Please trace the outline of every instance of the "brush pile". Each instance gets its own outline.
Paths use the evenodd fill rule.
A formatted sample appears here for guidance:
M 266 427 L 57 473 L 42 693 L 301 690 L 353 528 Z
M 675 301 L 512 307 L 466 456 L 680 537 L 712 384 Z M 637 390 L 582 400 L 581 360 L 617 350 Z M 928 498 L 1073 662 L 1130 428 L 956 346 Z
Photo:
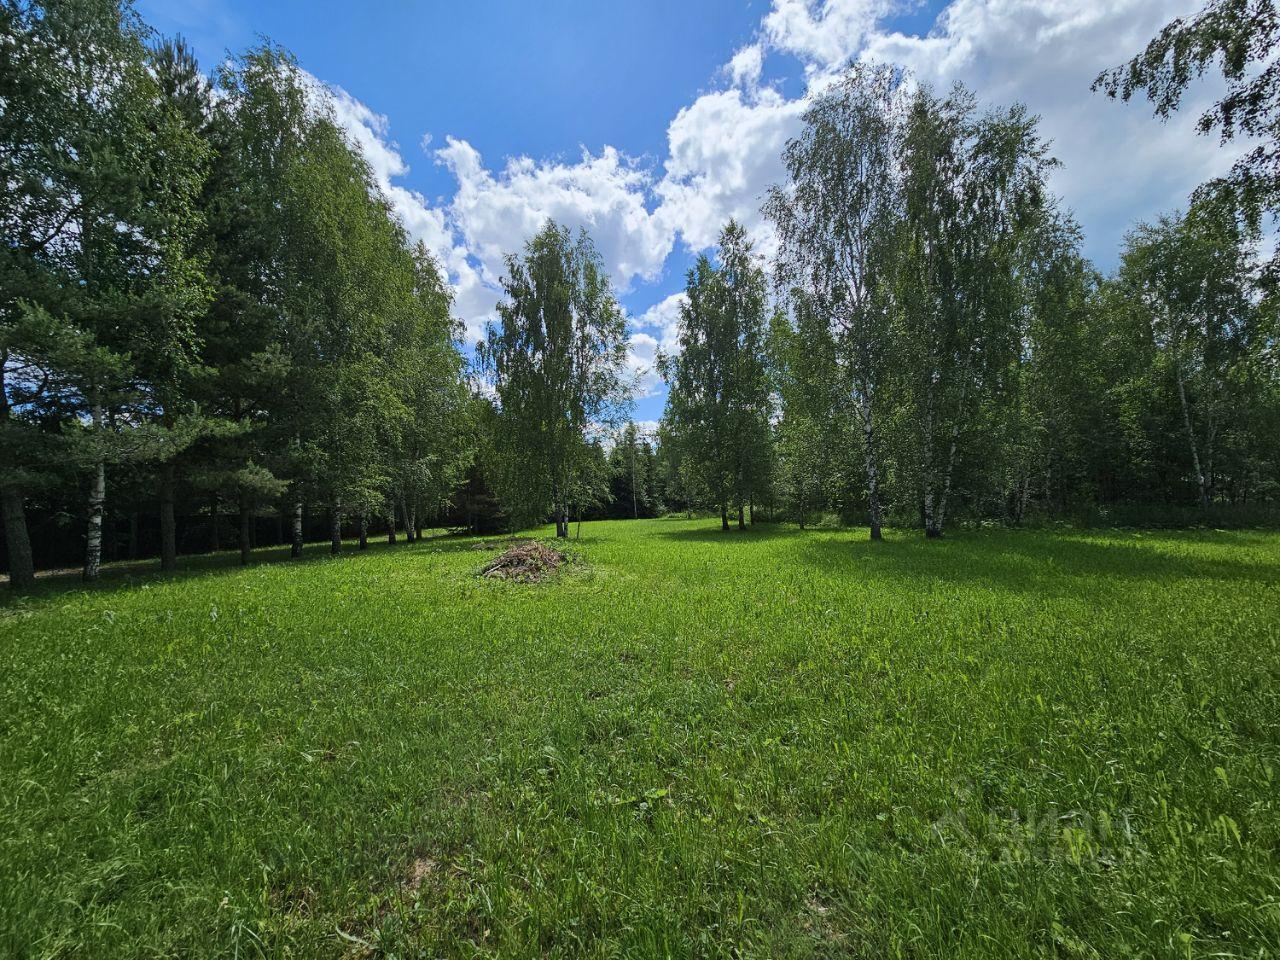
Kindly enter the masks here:
M 538 582 L 547 578 L 569 560 L 564 554 L 537 541 L 533 541 L 512 547 L 489 562 L 482 570 L 482 575 L 489 578 L 526 583 Z

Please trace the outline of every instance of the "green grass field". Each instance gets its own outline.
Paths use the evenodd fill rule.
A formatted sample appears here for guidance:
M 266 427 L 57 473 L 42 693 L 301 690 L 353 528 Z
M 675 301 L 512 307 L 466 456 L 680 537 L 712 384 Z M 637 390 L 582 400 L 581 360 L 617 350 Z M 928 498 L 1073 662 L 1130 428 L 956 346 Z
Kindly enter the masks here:
M 0 956 L 999 957 L 1274 957 L 1280 947 L 1280 535 L 1253 533 L 960 532 L 939 543 L 896 532 L 875 546 L 860 532 L 805 532 L 768 526 L 722 535 L 715 520 L 588 523 L 572 549 L 579 561 L 542 585 L 488 582 L 475 573 L 496 550 L 448 536 L 341 557 L 231 568 L 229 558 L 195 560 L 189 573 L 167 581 L 133 571 L 87 593 L 63 584 L 0 611 Z

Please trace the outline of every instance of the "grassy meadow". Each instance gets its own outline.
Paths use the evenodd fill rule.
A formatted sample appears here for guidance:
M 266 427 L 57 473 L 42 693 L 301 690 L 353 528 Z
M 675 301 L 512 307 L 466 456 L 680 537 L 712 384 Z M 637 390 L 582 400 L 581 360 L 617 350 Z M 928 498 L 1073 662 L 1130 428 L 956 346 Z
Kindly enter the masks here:
M 901 531 L 874 545 L 859 531 L 802 531 L 767 525 L 721 535 L 717 520 L 586 523 L 569 565 L 544 584 L 497 583 L 476 576 L 498 544 L 443 535 L 413 544 L 236 568 L 230 556 L 189 559 L 187 572 L 164 581 L 143 566 L 111 572 L 94 590 L 52 581 L 34 597 L 0 607 L 0 957 L 1073 957 L 1273 957 L 1280 945 L 1280 535 L 1252 532 L 959 531 L 938 543 Z

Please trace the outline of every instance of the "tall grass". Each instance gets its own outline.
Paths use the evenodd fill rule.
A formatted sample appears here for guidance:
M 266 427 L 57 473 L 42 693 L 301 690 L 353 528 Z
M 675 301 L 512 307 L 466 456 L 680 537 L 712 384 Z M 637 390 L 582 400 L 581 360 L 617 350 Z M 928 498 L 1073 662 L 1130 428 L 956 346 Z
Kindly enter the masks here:
M 1280 537 L 1266 533 L 966 531 L 938 543 L 895 532 L 877 546 L 859 534 L 766 526 L 721 535 L 717 519 L 584 524 L 576 562 L 546 584 L 486 582 L 475 574 L 495 550 L 450 537 L 337 558 L 223 570 L 210 562 L 173 581 L 134 573 L 96 591 L 57 589 L 0 610 L 0 956 L 1014 957 L 1273 956 L 1280 952 L 1280 692 Z

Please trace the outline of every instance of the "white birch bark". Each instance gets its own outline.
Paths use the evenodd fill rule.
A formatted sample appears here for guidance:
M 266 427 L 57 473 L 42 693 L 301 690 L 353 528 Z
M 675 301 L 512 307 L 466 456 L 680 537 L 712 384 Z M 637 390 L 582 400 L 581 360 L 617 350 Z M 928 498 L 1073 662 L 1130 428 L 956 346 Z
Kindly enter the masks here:
M 1176 379 L 1183 422 L 1188 441 L 1199 494 L 1200 504 L 1203 509 L 1207 509 L 1209 504 L 1206 480 L 1201 464 L 1197 442 L 1190 415 L 1189 405 L 1186 394 L 1184 378 L 1180 358 L 1175 350 L 1174 360 Z
M 870 540 L 882 540 L 881 525 L 881 509 L 879 499 L 878 474 L 878 460 L 873 418 L 873 410 L 869 391 L 864 389 L 859 394 L 859 408 L 864 438 L 864 458 L 867 481 L 869 512 Z
M 94 464 L 90 487 L 88 503 L 89 511 L 86 544 L 86 557 L 83 572 L 84 581 L 95 581 L 100 573 L 102 546 L 102 533 L 104 512 L 106 479 L 105 474 L 105 462 L 100 459 Z M 96 434 L 102 430 L 104 413 L 100 405 L 95 405 L 92 409 L 92 421 Z

